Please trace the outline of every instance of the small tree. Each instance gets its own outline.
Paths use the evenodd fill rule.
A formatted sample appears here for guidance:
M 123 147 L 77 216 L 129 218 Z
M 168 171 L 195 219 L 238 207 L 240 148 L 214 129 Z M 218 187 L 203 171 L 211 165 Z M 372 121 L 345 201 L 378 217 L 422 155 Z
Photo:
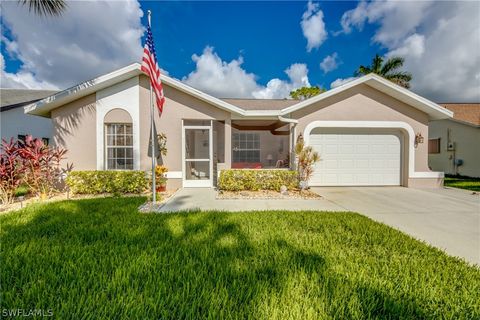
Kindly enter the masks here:
M 18 188 L 22 181 L 22 179 L 25 169 L 18 155 L 19 147 L 18 142 L 14 142 L 13 138 L 8 142 L 3 139 L 0 148 L 0 199 L 3 204 L 8 204 L 12 202 L 15 196 L 16 189 Z
M 312 86 L 314 87 L 302 87 L 290 92 L 290 97 L 293 99 L 300 100 L 304 100 L 310 98 L 326 91 L 324 88 L 321 88 L 317 86 Z
M 304 189 L 308 188 L 308 183 L 313 173 L 314 168 L 314 164 L 320 160 L 319 154 L 310 146 L 305 146 L 304 140 L 302 135 L 299 135 L 297 142 L 295 146 L 295 152 L 297 159 L 297 166 L 299 182 L 300 189 Z

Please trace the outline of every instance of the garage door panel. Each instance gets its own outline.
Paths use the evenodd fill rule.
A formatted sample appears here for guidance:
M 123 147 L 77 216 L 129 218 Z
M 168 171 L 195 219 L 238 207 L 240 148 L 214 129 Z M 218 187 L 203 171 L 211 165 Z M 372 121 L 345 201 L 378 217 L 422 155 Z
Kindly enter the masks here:
M 315 169 L 310 183 L 314 186 L 329 185 L 400 185 L 401 163 L 401 147 L 400 140 L 397 134 L 354 133 L 342 134 L 339 128 L 339 133 L 319 133 L 311 134 L 310 139 L 310 144 L 315 151 L 319 152 L 321 161 L 315 165 Z

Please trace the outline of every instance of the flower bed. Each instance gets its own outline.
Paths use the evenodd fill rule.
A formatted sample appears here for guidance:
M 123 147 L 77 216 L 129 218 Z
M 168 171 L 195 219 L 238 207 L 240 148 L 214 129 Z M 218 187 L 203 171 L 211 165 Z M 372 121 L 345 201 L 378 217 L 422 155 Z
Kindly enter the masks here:
M 287 199 L 296 200 L 300 199 L 309 200 L 321 199 L 321 196 L 309 190 L 305 190 L 301 192 L 298 190 L 291 190 L 284 194 L 276 191 L 270 190 L 260 190 L 258 191 L 218 191 L 216 198 L 219 199 L 223 199 L 227 200 L 230 199 L 234 200 L 236 199 L 243 200 L 268 199 L 266 200 L 277 199 Z

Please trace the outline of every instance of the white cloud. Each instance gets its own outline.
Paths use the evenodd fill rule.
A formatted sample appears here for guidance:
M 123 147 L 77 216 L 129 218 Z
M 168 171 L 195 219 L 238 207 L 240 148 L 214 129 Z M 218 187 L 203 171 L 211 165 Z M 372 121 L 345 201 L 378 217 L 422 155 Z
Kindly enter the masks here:
M 346 78 L 339 78 L 334 81 L 330 84 L 331 89 L 332 89 L 357 79 L 357 77 L 350 77 Z
M 397 55 L 405 58 L 404 69 L 413 73 L 412 90 L 428 98 L 438 102 L 447 101 L 459 102 L 468 101 L 480 102 L 480 7 L 480 2 L 434 2 L 420 1 L 414 2 L 392 1 L 374 1 L 369 3 L 363 2 L 359 3 L 355 9 L 345 12 L 341 21 L 344 33 L 351 32 L 353 28 L 361 29 L 365 23 L 374 23 L 380 25 L 372 39 L 388 50 L 387 57 Z
M 384 45 L 392 46 L 397 45 L 399 41 L 413 32 L 420 24 L 424 18 L 427 10 L 434 4 L 430 1 L 410 1 L 408 2 L 391 0 L 389 1 L 377 1 L 367 2 L 363 1 L 359 3 L 357 7 L 344 13 L 341 19 L 341 23 L 344 33 L 350 33 L 353 28 L 362 29 L 365 23 L 378 23 L 380 26 L 374 36 L 374 40 Z
M 5 61 L 3 55 L 0 55 L 0 88 L 12 88 L 45 89 L 50 89 L 54 90 L 59 88 L 50 83 L 36 79 L 35 75 L 27 71 L 21 70 L 16 73 L 9 73 L 5 71 Z
M 302 16 L 301 25 L 304 37 L 307 39 L 307 51 L 310 52 L 314 48 L 318 48 L 327 38 L 328 33 L 327 33 L 324 21 L 323 20 L 324 16 L 323 12 L 319 8 L 319 3 L 314 3 L 310 0 L 307 5 L 307 9 Z
M 136 61 L 140 61 L 142 52 L 141 39 L 143 31 L 140 20 L 143 14 L 137 1 L 94 1 L 90 2 L 74 1 L 68 3 L 67 11 L 59 17 L 41 17 L 29 12 L 25 6 L 18 5 L 16 1 L 2 3 L 2 16 L 3 22 L 10 30 L 14 38 L 11 42 L 4 34 L 1 39 L 9 54 L 20 60 L 22 64 L 21 70 L 14 74 L 2 72 L 2 85 L 37 88 L 41 87 L 49 88 L 54 87 L 65 88 L 85 80 L 90 79 Z
M 257 83 L 257 77 L 254 73 L 249 73 L 242 68 L 243 58 L 240 57 L 229 62 L 223 61 L 214 50 L 212 47 L 206 47 L 201 55 L 194 54 L 192 58 L 196 65 L 196 69 L 181 80 L 191 86 L 217 97 L 256 98 L 272 99 L 275 98 L 287 98 L 290 91 L 303 86 L 310 86 L 308 78 L 308 70 L 305 64 L 293 64 L 288 68 L 285 71 L 289 79 L 288 81 L 276 78 L 272 79 L 264 86 Z
M 257 89 L 257 85 L 254 74 L 246 72 L 241 66 L 244 58 L 240 57 L 229 62 L 223 61 L 214 51 L 212 47 L 206 47 L 200 56 L 195 54 L 191 58 L 196 64 L 196 69 L 181 80 L 191 86 L 217 97 L 251 97 L 252 92 Z
M 325 57 L 320 64 L 320 68 L 322 69 L 324 73 L 327 73 L 337 69 L 340 63 L 338 59 L 338 55 L 337 52 L 334 52 L 334 53 Z
M 280 80 L 276 78 L 271 80 L 267 83 L 266 87 L 262 87 L 258 89 L 252 93 L 253 97 L 259 99 L 279 99 L 288 98 L 290 92 L 296 89 L 304 86 L 309 87 L 311 86 L 308 77 L 308 69 L 306 64 L 295 63 L 285 70 L 285 73 L 289 76 L 289 81 Z
M 416 58 L 420 58 L 423 54 L 425 50 L 425 35 L 420 35 L 415 33 L 404 40 L 402 45 L 391 51 L 387 53 L 387 57 L 396 56 L 400 56 L 404 57 L 409 56 Z

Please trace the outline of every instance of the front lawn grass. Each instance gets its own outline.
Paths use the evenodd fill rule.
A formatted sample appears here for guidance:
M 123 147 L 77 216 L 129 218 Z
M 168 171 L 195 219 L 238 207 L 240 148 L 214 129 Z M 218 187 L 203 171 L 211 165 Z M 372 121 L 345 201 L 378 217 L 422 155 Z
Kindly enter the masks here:
M 444 185 L 450 187 L 458 188 L 475 191 L 480 191 L 480 178 L 476 178 L 460 176 L 446 176 L 444 180 Z
M 108 198 L 59 202 L 34 206 L 1 216 L 1 309 L 52 309 L 54 318 L 74 319 L 301 319 L 480 319 L 480 273 L 478 269 L 411 238 L 400 232 L 355 213 L 293 212 L 246 212 L 242 213 L 196 212 L 169 214 L 141 214 L 136 210 L 145 198 Z

